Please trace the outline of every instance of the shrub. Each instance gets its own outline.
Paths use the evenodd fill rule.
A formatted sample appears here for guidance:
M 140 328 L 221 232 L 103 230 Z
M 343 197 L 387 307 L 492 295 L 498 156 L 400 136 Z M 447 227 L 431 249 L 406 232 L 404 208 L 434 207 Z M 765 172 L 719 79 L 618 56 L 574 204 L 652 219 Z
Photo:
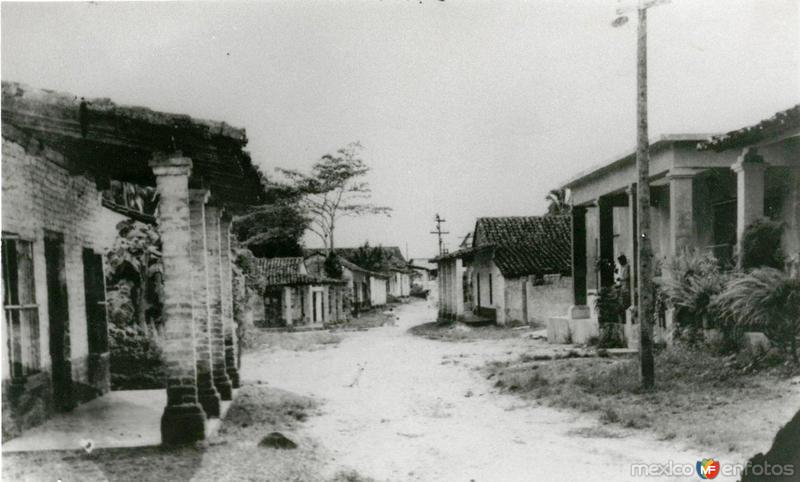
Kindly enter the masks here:
M 769 267 L 777 269 L 783 269 L 785 257 L 781 247 L 781 239 L 784 227 L 782 223 L 764 219 L 760 219 L 745 228 L 741 242 L 741 266 L 744 271 L 760 267 Z
M 598 320 L 601 325 L 609 323 L 623 323 L 625 319 L 625 312 L 630 303 L 629 296 L 626 296 L 627 290 L 622 289 L 616 285 L 601 288 L 595 301 L 595 308 L 598 312 Z
M 148 389 L 165 388 L 165 380 L 164 361 L 159 336 L 155 331 L 148 331 L 136 325 L 122 327 L 109 323 L 109 332 L 111 375 L 112 390 Z
M 714 309 L 726 314 L 729 321 L 738 331 L 763 331 L 772 344 L 780 348 L 797 362 L 797 340 L 800 335 L 800 279 L 790 277 L 780 270 L 765 267 L 755 269 L 732 280 L 714 302 Z
M 669 261 L 669 274 L 663 282 L 662 286 L 663 292 L 670 304 L 676 308 L 676 320 L 679 326 L 690 330 L 693 335 L 705 328 L 716 327 L 722 314 L 714 308 L 712 300 L 725 289 L 726 276 L 720 273 L 716 260 L 712 255 L 695 250 L 686 250 Z M 694 335 L 691 339 L 698 339 Z

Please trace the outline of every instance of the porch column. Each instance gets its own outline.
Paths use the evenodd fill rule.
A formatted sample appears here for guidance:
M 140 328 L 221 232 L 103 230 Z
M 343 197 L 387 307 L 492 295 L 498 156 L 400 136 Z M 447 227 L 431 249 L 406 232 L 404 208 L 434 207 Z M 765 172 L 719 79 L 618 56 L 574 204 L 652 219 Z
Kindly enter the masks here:
M 627 188 L 628 200 L 628 210 L 629 226 L 631 241 L 631 251 L 628 262 L 630 269 L 630 282 L 631 306 L 636 306 L 638 301 L 637 293 L 638 267 L 638 237 L 637 189 L 637 184 L 633 183 Z
M 305 304 L 304 309 L 305 313 L 303 319 L 303 324 L 309 324 L 313 323 L 313 311 L 314 307 L 313 298 L 313 293 L 310 285 L 305 285 L 300 287 L 300 289 L 305 290 L 304 303 Z
M 221 208 L 217 206 L 206 205 L 207 247 L 209 290 L 209 295 L 212 367 L 214 384 L 222 400 L 232 400 L 232 385 L 227 373 L 225 354 L 225 337 L 222 313 L 222 300 L 220 250 L 221 241 L 220 228 Z
M 293 326 L 293 307 L 292 286 L 284 286 L 282 289 L 282 302 L 283 318 L 285 322 L 286 326 Z
M 744 231 L 748 226 L 758 219 L 764 218 L 764 175 L 767 165 L 764 160 L 757 152 L 755 148 L 746 148 L 732 167 L 737 176 L 737 241 L 740 245 Z
M 668 175 L 670 190 L 670 242 L 671 254 L 676 255 L 692 246 L 694 241 L 693 208 L 693 177 L 695 172 L 689 169 L 676 168 L 669 171 Z
M 464 314 L 463 279 L 463 262 L 461 258 L 455 258 L 455 270 L 454 304 L 455 302 L 454 312 L 456 320 L 462 320 Z
M 192 265 L 190 251 L 191 237 L 188 181 L 192 165 L 191 160 L 177 153 L 173 155 L 154 158 L 149 163 L 156 177 L 157 188 L 160 198 L 158 224 L 162 245 L 164 304 L 163 310 L 165 331 L 164 348 L 166 375 L 167 404 L 161 419 L 162 444 L 178 444 L 204 439 L 206 416 L 198 400 L 194 323 L 192 312 Z
M 330 322 L 330 314 L 332 311 L 330 304 L 330 285 L 323 285 L 323 289 L 322 294 L 323 298 L 322 305 L 322 321 L 324 325 Z
M 336 311 L 337 321 L 344 320 L 346 317 L 344 313 L 343 298 L 344 298 L 345 290 L 344 286 L 337 286 L 334 290 L 336 297 Z
M 197 380 L 199 401 L 204 410 L 207 417 L 218 417 L 220 413 L 220 397 L 213 383 L 213 375 L 211 349 L 211 337 L 208 295 L 207 250 L 206 239 L 205 206 L 210 192 L 204 189 L 198 190 L 192 189 L 190 193 L 191 255 L 192 266 L 193 314 L 195 324 Z
M 589 317 L 589 309 L 587 305 L 587 255 L 586 248 L 587 244 L 586 235 L 586 216 L 587 208 L 582 206 L 573 206 L 571 213 L 572 219 L 572 273 L 573 295 L 573 304 L 570 308 L 568 316 L 574 319 Z
M 234 389 L 239 387 L 239 379 L 237 363 L 237 350 L 238 346 L 237 325 L 234 314 L 232 259 L 231 240 L 231 216 L 225 212 L 220 221 L 220 250 L 222 314 L 224 333 L 224 338 L 226 371 Z
M 614 233 L 613 218 L 613 206 L 610 200 L 604 197 L 600 197 L 597 202 L 598 206 L 598 210 L 600 257 L 600 273 L 601 287 L 607 287 L 614 285 L 614 244 L 613 237 Z

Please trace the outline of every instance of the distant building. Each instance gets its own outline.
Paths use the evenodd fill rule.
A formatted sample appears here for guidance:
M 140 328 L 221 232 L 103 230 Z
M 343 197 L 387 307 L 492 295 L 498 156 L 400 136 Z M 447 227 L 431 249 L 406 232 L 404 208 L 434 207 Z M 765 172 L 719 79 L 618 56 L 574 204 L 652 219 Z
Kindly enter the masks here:
M 342 279 L 345 283 L 345 295 L 344 308 L 345 312 L 356 314 L 360 311 L 373 307 L 384 306 L 387 302 L 387 291 L 389 279 L 389 274 L 370 271 L 359 266 L 340 255 L 339 260 L 342 270 Z M 325 276 L 325 270 L 324 265 L 327 255 L 324 250 L 306 250 L 305 255 L 305 263 L 310 273 L 317 276 Z
M 479 218 L 476 223 L 471 246 L 434 258 L 438 265 L 440 320 L 493 321 L 499 324 L 514 323 L 544 323 L 549 315 L 563 312 L 569 306 L 571 281 L 570 250 L 570 218 L 563 216 L 511 217 Z
M 301 325 L 321 325 L 343 321 L 346 317 L 343 306 L 345 281 L 332 279 L 319 275 L 309 274 L 302 257 L 281 257 L 277 258 L 257 258 L 252 278 L 255 286 L 263 296 L 263 325 L 269 327 L 287 327 Z

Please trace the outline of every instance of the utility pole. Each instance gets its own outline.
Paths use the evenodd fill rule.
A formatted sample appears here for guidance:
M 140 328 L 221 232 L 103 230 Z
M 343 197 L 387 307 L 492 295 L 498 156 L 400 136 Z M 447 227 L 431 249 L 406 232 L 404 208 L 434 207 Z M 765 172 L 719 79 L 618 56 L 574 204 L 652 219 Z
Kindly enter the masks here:
M 437 234 L 438 238 L 439 255 L 441 256 L 444 252 L 443 244 L 443 240 L 442 236 L 450 233 L 442 230 L 441 224 L 446 222 L 446 220 L 440 217 L 441 216 L 437 213 L 434 219 L 436 226 L 435 231 L 431 231 L 430 234 Z
M 649 152 L 647 95 L 647 35 L 646 31 L 647 9 L 656 5 L 669 2 L 669 0 L 637 0 L 638 27 L 637 34 L 637 142 L 636 159 L 638 178 L 636 195 L 637 199 L 638 240 L 638 317 L 640 325 L 640 345 L 641 381 L 644 389 L 652 389 L 655 383 L 653 345 L 653 309 L 654 293 L 650 217 Z M 611 25 L 615 27 L 624 25 L 628 18 L 622 14 L 628 9 L 617 9 L 618 16 Z

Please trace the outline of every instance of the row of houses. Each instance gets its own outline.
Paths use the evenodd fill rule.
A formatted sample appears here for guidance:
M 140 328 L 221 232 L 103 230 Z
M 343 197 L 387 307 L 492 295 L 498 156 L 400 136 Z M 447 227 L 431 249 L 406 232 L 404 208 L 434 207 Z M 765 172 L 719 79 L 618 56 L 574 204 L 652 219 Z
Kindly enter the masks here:
M 118 209 L 102 197 L 114 181 L 154 187 L 158 196 L 157 216 L 135 216 L 155 224 L 160 235 L 163 285 L 164 354 L 167 398 L 160 425 L 163 443 L 178 443 L 203 439 L 208 420 L 219 416 L 221 401 L 230 400 L 239 382 L 231 242 L 231 207 L 259 203 L 262 191 L 256 170 L 244 148 L 247 142 L 245 131 L 226 124 L 116 104 L 107 99 L 84 99 L 68 94 L 34 89 L 20 83 L 2 82 L 2 251 L 4 323 L 2 331 L 2 421 L 4 441 L 53 415 L 110 391 L 109 350 L 103 258 L 117 236 L 116 223 L 131 216 L 130 208 Z
M 634 149 L 573 177 L 558 188 L 570 193 L 571 214 L 567 216 L 480 218 L 458 250 L 432 259 L 439 264 L 439 320 L 451 320 L 538 323 L 546 324 L 550 341 L 584 343 L 599 333 L 598 313 L 594 302 L 602 288 L 614 285 L 619 255 L 629 259 L 630 275 L 626 279 L 631 293 L 636 293 L 638 241 L 636 211 L 637 175 Z M 651 242 L 656 264 L 656 282 L 660 281 L 666 261 L 684 250 L 701 250 L 712 254 L 723 264 L 732 264 L 746 227 L 763 217 L 783 223 L 782 249 L 787 255 L 787 270 L 800 273 L 800 106 L 795 106 L 758 123 L 721 135 L 666 135 L 654 141 L 650 147 L 650 188 Z M 625 333 L 629 347 L 638 347 L 638 325 L 635 316 L 635 295 L 627 312 Z M 673 311 L 667 309 L 656 327 L 656 339 L 665 340 L 672 326 Z
M 383 260 L 379 270 L 365 268 L 357 264 L 359 248 L 334 248 L 341 271 L 341 276 L 332 279 L 326 272 L 325 264 L 330 252 L 326 250 L 306 250 L 302 257 L 261 258 L 256 261 L 256 268 L 249 281 L 262 298 L 255 303 L 254 318 L 257 324 L 272 328 L 298 326 L 321 326 L 331 323 L 343 322 L 365 310 L 386 305 L 389 300 L 407 298 L 411 293 L 412 278 L 424 274 L 427 278 L 430 268 L 415 266 L 406 261 L 398 247 L 378 247 Z

